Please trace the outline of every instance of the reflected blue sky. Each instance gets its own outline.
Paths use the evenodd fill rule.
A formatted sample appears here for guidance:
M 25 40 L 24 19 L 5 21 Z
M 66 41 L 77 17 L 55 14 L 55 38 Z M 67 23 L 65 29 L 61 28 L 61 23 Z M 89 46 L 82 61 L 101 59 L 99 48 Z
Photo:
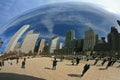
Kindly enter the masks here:
M 19 29 L 21 25 L 23 25 L 24 24 L 19 24 L 19 26 L 15 28 L 9 28 L 10 27 L 12 26 L 6 26 L 9 22 L 13 21 L 13 25 L 15 23 L 16 17 L 20 17 L 27 16 L 23 14 L 25 14 L 32 11 L 36 10 L 36 9 L 49 4 L 53 4 L 64 3 L 63 5 L 66 5 L 66 3 L 73 2 L 77 2 L 77 6 L 79 4 L 83 6 L 82 9 L 88 9 L 83 7 L 85 7 L 84 4 L 85 3 L 92 6 L 93 7 L 99 8 L 101 12 L 102 13 L 103 10 L 103 12 L 104 14 L 102 14 L 101 13 L 99 17 L 98 14 L 100 12 L 93 12 L 97 10 L 91 10 L 89 9 L 85 11 L 87 11 L 97 13 L 97 15 L 93 15 L 89 13 L 89 15 L 85 13 L 84 13 L 83 13 L 85 17 L 85 14 L 87 15 L 86 17 L 95 19 L 95 20 L 88 21 L 84 26 L 87 26 L 95 28 L 96 25 L 98 25 L 98 26 L 102 25 L 109 26 L 108 24 L 104 24 L 107 22 L 101 20 L 104 18 L 105 17 L 110 23 L 111 21 L 109 20 L 111 19 L 115 22 L 115 20 L 120 19 L 120 15 L 119 17 L 120 11 L 120 4 L 119 6 L 120 0 L 0 0 L 0 11 L 1 9 L 0 14 L 0 35 L 5 35 L 3 36 L 2 37 L 4 41 L 5 39 L 3 49 L 5 49 L 5 46 L 8 42 L 12 34 L 16 32 L 15 31 Z M 67 25 L 70 29 L 74 27 L 72 24 L 72 26 L 65 24 L 56 24 L 53 31 L 53 35 L 60 33 L 59 34 L 62 38 L 68 28 L 64 28 L 63 33 L 62 33 L 59 31 L 56 30 L 62 30 L 63 27 Z M 48 30 L 49 33 L 51 29 L 52 30 L 52 28 L 47 26 L 46 21 L 47 20 L 43 21 L 43 24 L 39 24 L 38 22 L 39 25 L 43 26 L 43 25 L 47 27 L 41 27 L 39 28 L 43 30 L 41 31 Z M 115 23 L 111 23 L 111 26 L 115 24 L 115 27 L 116 26 L 118 27 L 119 26 Z M 103 15 L 106 14 L 109 13 L 111 13 L 109 16 L 109 14 L 106 16 L 107 15 Z M 102 22 L 103 23 L 99 25 L 99 23 L 100 22 Z M 78 24 L 74 23 L 75 24 L 76 24 L 75 26 L 78 26 Z M 101 34 L 103 33 L 101 32 L 97 31 Z M 94 17 L 89 17 L 92 15 Z M 59 27 L 57 26 L 63 26 L 61 27 L 57 28 Z M 79 31 L 78 32 L 80 33 L 78 34 L 82 34 Z M 80 37 L 81 35 L 76 35 Z M 46 34 L 45 35 L 41 35 L 41 36 L 45 36 Z M 78 19 L 81 20 L 80 23 L 82 20 L 82 19 Z M 98 30 L 100 29 L 96 29 L 96 31 Z M 107 11 L 104 12 L 104 10 L 105 10 Z M 84 24 L 79 24 L 81 25 L 83 25 Z M 120 31 L 119 27 L 118 30 Z M 98 22 L 96 22 L 96 21 L 100 21 Z M 7 30 L 8 28 L 10 29 L 8 30 Z M 80 31 L 82 29 L 81 27 Z M 83 17 L 82 13 L 81 14 Z M 94 18 L 97 17 L 99 18 Z M 58 20 L 59 22 L 59 17 Z M 96 24 L 92 24 L 93 23 L 94 23 Z M 102 19 L 100 19 L 101 17 Z M 28 22 L 27 20 L 26 22 Z M 55 21 L 54 23 L 56 23 Z M 37 26 L 37 22 L 36 25 Z M 76 29 L 78 30 L 80 29 Z M 48 35 L 47 37 L 49 37 Z M 46 16 L 46 13 L 45 14 Z M 64 19 L 63 20 L 64 22 Z M 12 31 L 14 32 L 11 32 Z M 3 34 L 4 33 L 6 34 Z

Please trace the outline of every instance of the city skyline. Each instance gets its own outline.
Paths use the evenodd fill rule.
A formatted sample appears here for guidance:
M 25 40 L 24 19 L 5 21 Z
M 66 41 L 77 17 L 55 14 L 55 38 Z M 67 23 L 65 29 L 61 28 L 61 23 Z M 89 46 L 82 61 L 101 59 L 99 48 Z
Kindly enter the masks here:
M 112 5 L 117 7 L 111 7 L 109 3 L 112 1 L 108 1 L 109 6 L 104 5 L 103 2 L 105 1 L 106 3 L 106 0 L 102 1 L 82 1 L 76 0 L 73 2 L 72 0 L 62 1 L 64 0 L 59 1 L 53 1 L 55 0 L 50 1 L 47 1 L 45 4 L 41 5 L 38 3 L 38 5 L 35 5 L 34 6 L 34 3 L 30 8 L 31 3 L 26 3 L 26 0 L 24 3 L 29 5 L 29 7 L 24 6 L 24 10 L 22 7 L 19 7 L 23 4 L 21 4 L 23 2 L 19 1 L 19 3 L 21 5 L 17 5 L 18 1 L 16 5 L 11 4 L 15 1 L 10 1 L 9 3 L 14 6 L 16 6 L 18 6 L 13 8 L 18 8 L 22 10 L 22 12 L 19 12 L 19 16 L 13 9 L 14 15 L 13 13 L 14 17 L 13 19 L 12 16 L 5 16 L 10 18 L 9 19 L 4 17 L 5 18 L 1 17 L 2 21 L 5 19 L 10 20 L 3 26 L 2 27 L 0 33 L 1 38 L 4 39 L 4 43 L 1 48 L 2 51 L 4 51 L 6 46 L 8 43 L 12 35 L 25 24 L 29 24 L 31 25 L 29 29 L 29 30 L 33 30 L 32 29 L 36 32 L 40 32 L 41 34 L 41 38 L 43 37 L 49 39 L 50 39 L 50 36 L 54 36 L 57 35 L 59 36 L 61 41 L 63 41 L 65 38 L 65 32 L 70 29 L 72 29 L 76 31 L 76 37 L 84 38 L 83 37 L 83 31 L 84 31 L 90 27 L 92 27 L 96 32 L 100 34 L 101 38 L 102 36 L 106 36 L 110 26 L 115 26 L 118 30 L 119 33 L 120 31 L 120 29 L 116 21 L 117 20 L 119 20 L 119 16 L 117 12 L 118 7 L 115 4 L 113 0 L 112 3 L 113 1 Z M 6 14 L 7 15 L 6 11 L 2 10 L 3 12 L 2 14 L 5 12 Z M 7 4 L 7 0 L 6 2 L 2 1 L 3 3 Z M 36 3 L 38 1 L 33 1 L 33 3 L 35 2 Z M 10 15 L 13 12 L 9 12 Z M 42 2 L 46 2 L 42 0 L 43 1 L 39 0 Z M 98 3 L 102 3 L 101 5 Z M 22 36 L 21 39 L 19 40 L 22 40 Z M 4 15 L 1 15 L 0 17 L 2 16 Z M 38 7 L 39 4 L 40 6 Z M 65 6 L 60 6 L 63 5 Z M 5 6 L 7 6 L 6 4 Z M 98 4 L 100 5 L 97 5 Z
M 87 51 L 88 50 L 88 51 L 94 51 L 94 46 L 96 45 L 96 43 L 98 43 L 98 41 L 101 39 L 99 38 L 99 34 L 96 33 L 96 32 L 94 32 L 94 29 L 90 28 L 89 29 L 84 31 L 84 38 L 77 38 L 75 37 L 75 31 L 74 30 L 69 30 L 66 32 L 66 38 L 64 42 L 62 42 L 64 45 L 63 47 L 64 49 L 71 48 L 72 49 L 74 47 L 74 48 L 77 47 L 75 46 L 76 45 L 76 42 L 74 42 L 74 40 L 79 40 L 79 39 L 83 39 L 84 43 L 83 43 L 83 48 L 82 51 Z M 49 51 L 50 53 L 54 53 L 54 50 L 56 50 L 59 43 L 61 43 L 61 42 L 57 43 L 59 38 L 56 37 L 56 36 L 52 38 L 51 38 L 51 40 L 49 40 L 50 42 L 48 46 L 49 46 Z M 33 52 L 34 52 L 35 49 L 35 46 L 33 46 L 33 45 L 36 45 L 37 41 L 39 40 L 37 39 L 38 35 L 37 35 L 36 39 L 33 45 L 31 45 L 33 47 L 32 49 L 27 49 L 27 47 L 26 48 L 24 47 L 23 49 L 24 49 L 24 50 L 22 50 L 22 45 L 23 45 L 23 43 L 26 44 L 26 42 L 24 42 L 24 38 L 22 42 L 21 47 L 19 47 L 20 48 L 19 50 L 21 50 L 21 51 L 26 53 L 30 52 L 30 50 Z M 41 46 L 41 47 L 39 47 L 38 52 L 37 53 L 39 54 L 39 52 L 43 52 L 44 50 L 43 50 L 43 47 L 46 47 L 44 46 L 45 44 L 44 44 L 46 39 L 43 40 L 43 38 L 41 39 L 42 41 L 39 45 L 39 46 Z M 28 33 L 26 34 L 25 39 L 27 37 L 28 34 L 35 34 L 33 33 L 33 30 L 28 31 Z M 91 39 L 89 39 L 89 41 L 91 40 L 92 42 L 85 42 L 86 40 L 88 41 L 87 39 L 90 38 L 88 35 L 90 35 L 91 36 Z M 29 42 L 32 41 L 30 40 L 31 37 L 27 38 L 27 42 L 29 41 Z M 115 28 L 116 31 L 118 30 L 115 27 L 112 26 L 111 29 L 112 30 L 112 28 L 114 29 Z M 89 44 L 92 44 L 88 46 L 88 48 L 87 47 L 85 47 L 85 44 L 87 44 L 86 46 Z M 96 36 L 96 39 L 94 39 L 94 34 Z M 54 43 L 54 38 L 57 38 Z M 108 39 L 108 41 L 104 41 L 105 42 L 108 43 L 109 39 L 107 38 Z M 102 38 L 103 40 L 105 40 L 105 36 L 103 36 L 104 37 L 104 39 Z M 68 38 L 71 38 L 69 39 L 69 43 L 67 41 L 68 41 Z M 32 43 L 27 43 L 28 45 Z M 76 46 L 80 46 L 81 44 L 78 45 Z M 65 46 L 65 44 L 67 44 L 67 46 Z M 95 40 L 95 41 L 92 41 L 92 40 Z M 70 45 L 72 43 L 72 46 Z M 25 50 L 27 49 L 27 52 Z M 38 34 L 37 32 L 36 34 Z M 89 37 L 87 38 L 87 36 Z M 53 45 L 53 43 L 55 44 Z M 20 31 L 20 30 L 17 30 Z M 93 35 L 93 38 L 92 35 Z M 53 46 L 53 47 L 50 47 Z M 111 32 L 109 31 L 109 32 Z M 33 36 L 34 37 L 34 35 Z M 58 36 L 58 37 L 60 37 Z M 19 40 L 17 39 L 17 40 Z M 96 41 L 96 40 L 98 40 Z M 29 46 L 29 47 L 31 47 Z M 42 48 L 40 49 L 40 48 Z M 61 48 L 61 49 L 63 49 Z M 23 34 L 23 33 L 22 33 Z M 108 33 L 109 34 L 109 33 Z M 106 36 L 107 37 L 107 36 Z M 20 38 L 20 37 L 19 38 Z M 53 40 L 52 39 L 53 39 Z M 48 41 L 48 40 L 47 40 Z M 67 41 L 66 40 L 67 40 Z M 57 42 L 56 41 L 57 41 Z M 119 41 L 118 41 L 119 42 Z M 67 42 L 67 43 L 66 42 Z M 91 47 L 90 47 L 91 46 Z M 51 48 L 51 49 L 50 49 Z M 91 48 L 91 49 L 90 49 Z
M 119 28 L 117 22 L 116 24 L 116 20 L 119 20 L 119 16 L 116 14 L 111 12 L 104 7 L 103 6 L 99 6 L 93 3 L 88 3 L 91 1 L 85 2 L 79 2 L 81 3 L 73 2 L 74 3 L 67 1 L 69 2 L 63 2 L 65 1 L 57 2 L 56 0 L 56 3 L 52 3 L 40 6 L 41 7 L 34 8 L 31 10 L 24 13 L 22 13 L 13 19 L 11 20 L 1 28 L 0 35 L 4 41 L 4 43 L 2 47 L 2 51 L 4 49 L 7 43 L 10 39 L 13 34 L 19 29 L 20 29 L 21 26 L 25 24 L 29 24 L 31 25 L 29 29 L 34 29 L 35 32 L 39 32 L 38 31 L 41 33 L 41 37 L 48 38 L 50 39 L 50 35 L 51 36 L 59 35 L 61 37 L 59 38 L 64 40 L 65 31 L 66 33 L 67 29 L 75 29 L 76 33 L 76 37 L 83 37 L 82 32 L 89 27 L 91 27 L 101 35 L 99 36 L 106 36 L 106 35 L 108 31 L 110 26 L 112 25 L 117 27 L 117 28 L 119 32 Z M 60 5 L 65 4 L 67 5 L 62 6 Z M 33 15 L 34 14 L 36 15 Z M 11 34 L 8 34 L 9 33 Z
M 119 80 L 120 68 L 120 0 L 0 0 L 0 58 L 0 80 L 13 80 L 15 79 L 21 80 L 92 80 L 90 79 L 97 80 Z

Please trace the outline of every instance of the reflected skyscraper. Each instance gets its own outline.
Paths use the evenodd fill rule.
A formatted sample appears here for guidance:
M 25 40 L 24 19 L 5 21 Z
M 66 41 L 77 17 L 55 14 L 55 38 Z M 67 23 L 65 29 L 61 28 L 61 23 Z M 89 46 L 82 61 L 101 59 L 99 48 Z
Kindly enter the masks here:
M 45 39 L 41 39 L 39 46 L 38 53 L 39 54 L 43 52 L 45 44 Z
M 93 51 L 94 49 L 95 44 L 96 45 L 98 39 L 98 35 L 94 32 L 92 28 L 89 28 L 89 30 L 85 31 L 85 36 L 83 46 L 83 51 Z
M 118 33 L 117 29 L 115 27 L 111 27 L 111 30 L 109 34 L 108 35 L 108 43 L 110 46 L 112 51 L 118 51 L 120 48 L 120 33 Z
M 9 42 L 6 48 L 5 52 L 14 51 L 14 49 L 18 40 L 21 36 L 29 27 L 29 25 L 25 25 L 19 29 L 12 37 Z
M 56 36 L 52 38 L 50 42 L 49 51 L 49 53 L 54 53 L 54 51 L 57 47 L 59 37 L 57 36 Z
M 25 53 L 28 53 L 31 52 L 29 51 L 34 52 L 35 45 L 37 40 L 39 36 L 39 33 L 28 33 L 25 37 L 22 43 L 20 50 Z
M 62 49 L 63 44 L 61 43 L 60 42 L 58 49 Z
M 74 38 L 75 40 L 75 34 L 74 30 L 69 30 L 68 32 L 67 30 L 65 41 L 65 48 L 71 48 L 72 44 L 71 42 Z

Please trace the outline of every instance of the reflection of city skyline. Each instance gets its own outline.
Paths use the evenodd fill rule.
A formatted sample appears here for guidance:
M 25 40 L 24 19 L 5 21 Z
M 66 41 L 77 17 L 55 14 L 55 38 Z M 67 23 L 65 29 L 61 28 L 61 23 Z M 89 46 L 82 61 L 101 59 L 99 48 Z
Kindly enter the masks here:
M 38 39 L 37 41 L 38 37 L 36 37 L 36 40 L 35 40 L 33 45 L 31 45 L 32 47 L 34 46 L 34 48 L 32 48 L 32 51 L 31 49 L 23 48 L 24 49 L 29 51 L 25 52 L 27 51 L 23 51 L 25 53 L 29 53 L 31 50 L 33 53 L 39 53 L 37 54 L 44 53 L 67 53 L 67 54 L 69 53 L 70 54 L 74 52 L 78 53 L 83 52 L 89 52 L 89 53 L 94 51 L 98 52 L 102 51 L 107 52 L 119 52 L 120 46 L 120 33 L 118 33 L 117 29 L 115 27 L 111 27 L 111 31 L 107 34 L 107 40 L 109 41 L 105 41 L 105 35 L 103 38 L 102 36 L 100 40 L 99 37 L 99 35 L 91 28 L 87 29 L 89 30 L 84 31 L 84 38 L 75 38 L 75 30 L 68 30 L 66 33 L 65 37 L 65 41 L 61 43 L 65 44 L 64 45 L 64 46 L 60 44 L 61 42 L 59 40 L 59 36 L 51 38 L 51 40 L 49 41 L 45 39 L 44 38 L 44 43 L 43 41 L 41 45 L 40 42 L 41 40 L 38 41 Z M 27 45 L 31 43 L 26 43 L 26 42 L 30 41 L 30 38 L 32 37 L 27 38 L 27 41 L 25 42 L 25 39 L 22 40 L 24 41 L 20 44 L 23 45 L 24 42 L 24 45 Z M 43 46 L 44 46 L 44 48 L 43 48 L 40 50 L 39 51 L 40 45 Z M 20 49 L 15 49 L 17 50 L 21 50 L 22 52 L 22 46 L 21 47 Z M 48 41 L 48 45 L 45 44 L 46 41 Z M 39 44 L 35 44 L 38 42 L 39 42 Z M 49 49 L 45 49 L 45 47 L 48 48 Z M 34 34 L 33 32 L 31 35 Z M 29 45 L 28 48 L 30 48 L 30 47 Z M 13 51 L 15 50 L 10 50 Z M 54 40 L 55 39 L 57 40 Z M 13 41 L 14 43 L 14 40 Z M 46 47 L 47 46 L 49 47 Z M 60 47 L 62 48 L 59 48 Z
M 16 31 L 22 27 L 20 26 L 26 25 L 24 24 L 29 24 L 30 26 L 30 27 L 26 32 L 30 30 L 34 30 L 34 32 L 40 32 L 41 34 L 40 38 L 44 37 L 46 39 L 50 39 L 51 37 L 51 35 L 55 35 L 54 36 L 57 34 L 60 38 L 61 41 L 64 40 L 65 33 L 69 30 L 71 29 L 75 30 L 76 36 L 76 38 L 82 38 L 83 36 L 84 31 L 88 29 L 90 27 L 94 29 L 100 36 L 106 36 L 110 28 L 108 28 L 112 25 L 116 26 L 116 28 L 118 28 L 118 24 L 114 21 L 119 18 L 116 15 L 109 12 L 97 6 L 95 8 L 95 6 L 84 3 L 82 3 L 86 5 L 81 5 L 74 3 L 65 3 L 67 4 L 63 6 L 62 7 L 63 3 L 60 3 L 56 4 L 51 4 L 41 7 L 34 9 L 29 12 L 24 13 L 15 18 L 11 20 L 7 23 L 6 24 L 3 28 L 0 33 L 2 38 L 4 39 L 4 44 L 2 47 L 3 51 L 5 49 L 6 45 L 9 41 L 12 35 L 15 34 Z M 25 37 L 22 36 L 20 40 L 21 40 Z M 80 4 L 82 4 L 81 2 Z

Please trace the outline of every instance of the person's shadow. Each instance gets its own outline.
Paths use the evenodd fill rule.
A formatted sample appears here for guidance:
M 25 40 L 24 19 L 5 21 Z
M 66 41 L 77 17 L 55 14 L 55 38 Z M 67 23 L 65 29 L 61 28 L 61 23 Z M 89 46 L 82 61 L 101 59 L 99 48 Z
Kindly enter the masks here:
M 39 78 L 31 76 L 24 75 L 11 73 L 0 73 L 0 80 L 45 80 L 47 79 Z
M 52 70 L 52 68 L 46 67 L 44 69 Z
M 68 74 L 68 76 L 72 77 L 76 77 L 81 78 L 82 77 L 81 74 Z
M 99 70 L 106 70 L 106 68 L 99 68 Z
M 73 64 L 65 64 L 68 66 L 73 66 L 77 64 L 71 65 Z

